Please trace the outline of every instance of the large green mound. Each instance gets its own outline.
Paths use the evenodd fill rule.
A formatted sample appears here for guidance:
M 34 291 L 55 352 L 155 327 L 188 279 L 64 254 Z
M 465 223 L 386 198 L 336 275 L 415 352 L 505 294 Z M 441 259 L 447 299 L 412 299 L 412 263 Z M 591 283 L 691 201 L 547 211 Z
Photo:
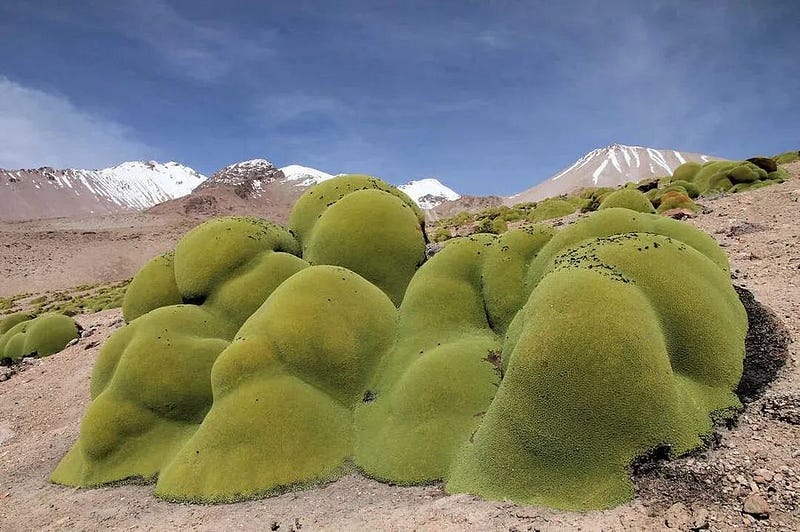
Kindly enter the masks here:
M 747 320 L 730 282 L 727 257 L 711 237 L 681 222 L 651 214 L 650 202 L 638 191 L 625 192 L 624 202 L 649 213 L 609 206 L 559 231 L 536 225 L 498 235 L 482 234 L 452 240 L 423 265 L 425 241 L 421 213 L 402 193 L 373 177 L 344 175 L 311 188 L 296 204 L 288 230 L 253 218 L 222 218 L 204 223 L 183 236 L 172 255 L 159 256 L 144 267 L 129 286 L 124 306 L 127 325 L 108 339 L 95 366 L 91 386 L 92 403 L 83 421 L 79 439 L 52 475 L 53 482 L 84 487 L 138 479 L 156 481 L 155 495 L 168 500 L 220 502 L 263 496 L 329 481 L 354 468 L 388 483 L 415 484 L 444 480 L 448 492 L 577 509 L 604 508 L 630 499 L 629 464 L 652 449 L 666 445 L 674 456 L 697 448 L 713 429 L 712 420 L 741 406 L 733 392 L 741 376 Z
M 15 313 L 0 321 L 0 358 L 6 358 L 15 361 L 27 356 L 45 357 L 63 350 L 67 343 L 78 337 L 78 329 L 75 323 L 71 318 L 61 314 L 51 313 L 46 313 L 34 318 L 25 313 Z

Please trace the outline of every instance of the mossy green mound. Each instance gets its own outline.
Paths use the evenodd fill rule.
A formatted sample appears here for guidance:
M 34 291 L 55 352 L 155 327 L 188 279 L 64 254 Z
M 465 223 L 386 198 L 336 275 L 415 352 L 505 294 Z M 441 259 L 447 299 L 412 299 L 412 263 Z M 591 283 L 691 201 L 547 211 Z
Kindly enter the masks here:
M 657 210 L 659 214 L 675 209 L 685 209 L 693 211 L 697 211 L 697 206 L 694 202 L 682 187 L 670 187 L 659 197 L 659 206 Z
M 342 176 L 324 182 L 306 191 L 298 201 L 291 215 L 290 227 L 301 243 L 303 256 L 310 264 L 343 266 L 354 271 L 382 289 L 396 305 L 400 304 L 410 279 L 424 259 L 425 244 L 424 219 L 418 207 L 403 193 L 377 179 L 366 176 Z
M 535 223 L 551 219 L 562 217 L 574 213 L 589 202 L 581 201 L 581 198 L 558 197 L 556 198 L 549 198 L 536 203 L 528 217 L 528 221 Z
M 414 214 L 420 224 L 424 224 L 424 215 L 420 208 L 403 192 L 379 179 L 371 176 L 356 174 L 349 174 L 331 179 L 318 184 L 308 190 L 299 198 L 292 211 L 288 225 L 300 242 L 305 242 L 325 210 L 349 194 L 361 190 L 379 190 L 395 196 Z
M 502 349 L 508 360 L 502 384 L 470 443 L 463 448 L 447 483 L 448 490 L 474 493 L 485 497 L 579 509 L 607 507 L 630 499 L 632 492 L 627 468 L 632 460 L 658 445 L 669 445 L 676 455 L 701 445 L 700 436 L 711 432 L 710 412 L 739 406 L 732 392 L 741 374 L 746 318 L 725 272 L 699 252 L 684 243 L 661 235 L 630 233 L 585 241 L 579 246 L 561 250 L 517 318 L 522 324 Z M 675 293 L 672 279 L 688 273 L 693 284 Z M 698 302 L 694 289 L 711 297 Z M 614 309 L 614 320 L 608 320 L 609 309 Z
M 351 271 L 334 266 L 313 266 L 288 279 L 243 326 L 230 346 L 220 357 L 210 377 L 215 392 L 214 405 L 200 429 L 163 472 L 156 487 L 156 494 L 167 499 L 215 501 L 233 500 L 277 491 L 290 486 L 330 480 L 346 470 L 346 461 L 352 454 L 352 407 L 362 400 L 375 367 L 394 340 L 396 309 L 382 291 Z
M 617 207 L 624 208 L 639 212 L 648 213 L 654 213 L 655 211 L 651 202 L 643 193 L 636 189 L 632 188 L 622 188 L 606 196 L 598 208 L 600 210 Z
M 700 196 L 700 190 L 694 183 L 683 180 L 671 180 L 669 184 L 659 190 L 662 193 L 674 190 L 682 192 L 687 195 L 690 199 L 694 199 Z
M 45 357 L 63 350 L 68 342 L 78 337 L 78 330 L 74 321 L 70 318 L 61 314 L 46 313 L 34 318 L 23 319 L 27 316 L 24 312 L 9 316 L 1 323 L 6 330 L 0 336 L 0 358 L 10 358 L 13 362 L 27 356 Z
M 194 433 L 212 405 L 211 369 L 217 357 L 228 344 L 231 333 L 225 322 L 199 307 L 192 305 L 175 305 L 156 309 L 135 320 L 112 336 L 102 349 L 92 375 L 92 402 L 82 422 L 79 439 L 51 476 L 54 482 L 76 486 L 94 486 L 131 479 L 152 480 Z
M 673 172 L 672 178 L 675 180 L 680 180 L 692 182 L 697 174 L 703 166 L 700 162 L 689 161 L 677 167 Z
M 292 232 L 259 220 L 231 218 L 210 221 L 189 232 L 177 245 L 172 265 L 162 258 L 147 265 L 130 286 L 131 321 L 107 341 L 95 367 L 90 390 L 93 400 L 81 426 L 81 437 L 53 474 L 55 483 L 91 487 L 131 479 L 157 480 L 156 495 L 169 500 L 217 502 L 264 496 L 332 480 L 354 467 L 377 479 L 405 485 L 443 480 L 449 492 L 578 509 L 602 508 L 630 499 L 629 464 L 655 447 L 668 446 L 675 455 L 694 449 L 712 429 L 712 417 L 740 406 L 733 392 L 741 374 L 747 318 L 730 283 L 727 257 L 711 237 L 682 222 L 624 208 L 606 208 L 558 231 L 544 226 L 452 239 L 421 267 L 422 223 L 415 210 L 386 184 L 364 176 L 350 176 L 310 189 L 294 210 Z M 163 287 L 164 294 L 147 292 L 157 282 Z
M 35 316 L 33 314 L 26 312 L 17 312 L 12 314 L 7 315 L 0 320 L 0 335 L 2 335 L 9 331 L 11 328 L 18 324 L 30 320 Z

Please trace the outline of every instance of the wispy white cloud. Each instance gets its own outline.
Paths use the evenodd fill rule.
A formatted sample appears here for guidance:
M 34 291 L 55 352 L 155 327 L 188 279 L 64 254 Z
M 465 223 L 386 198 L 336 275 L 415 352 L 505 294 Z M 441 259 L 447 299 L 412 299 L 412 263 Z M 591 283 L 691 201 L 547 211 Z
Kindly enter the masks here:
M 63 96 L 24 86 L 0 76 L 0 168 L 24 168 L 41 166 L 95 168 L 109 166 L 126 160 L 152 158 L 158 155 L 156 150 L 137 140 L 130 129 L 121 124 L 78 108 L 68 99 Z
M 342 100 L 332 96 L 301 91 L 296 92 L 267 95 L 257 98 L 254 104 L 255 117 L 261 124 L 278 125 L 302 118 L 323 116 L 334 117 L 346 113 L 351 108 Z
M 236 68 L 246 63 L 271 57 L 276 53 L 270 45 L 275 34 L 268 30 L 242 32 L 234 28 L 222 26 L 206 21 L 193 20 L 181 13 L 164 0 L 126 1 L 120 8 L 122 18 L 117 28 L 129 38 L 149 45 L 162 60 L 182 75 L 201 82 L 208 82 L 227 76 Z

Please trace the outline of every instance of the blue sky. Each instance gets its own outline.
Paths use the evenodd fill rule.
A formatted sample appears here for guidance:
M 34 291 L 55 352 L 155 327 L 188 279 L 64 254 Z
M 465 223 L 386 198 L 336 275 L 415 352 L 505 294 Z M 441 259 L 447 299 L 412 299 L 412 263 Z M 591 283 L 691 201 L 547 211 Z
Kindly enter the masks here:
M 330 172 L 366 172 L 396 183 L 433 175 L 461 193 L 517 193 L 557 172 L 591 149 L 616 142 L 707 153 L 732 158 L 800 149 L 799 11 L 793 1 L 586 1 L 582 2 L 484 1 L 316 1 L 220 2 L 163 0 L 62 2 L 29 0 L 0 2 L 0 167 L 66 166 L 96 168 L 132 159 L 176 160 L 207 174 L 242 159 L 265 157 L 280 166 L 296 162 Z

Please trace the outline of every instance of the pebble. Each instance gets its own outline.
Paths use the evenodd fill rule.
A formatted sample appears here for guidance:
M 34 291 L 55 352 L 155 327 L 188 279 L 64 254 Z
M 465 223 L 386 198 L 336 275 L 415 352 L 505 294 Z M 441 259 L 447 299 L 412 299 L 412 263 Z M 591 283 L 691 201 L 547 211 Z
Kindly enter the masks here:
M 701 530 L 709 528 L 709 512 L 704 508 L 700 508 L 694 512 L 691 522 L 691 530 Z
M 678 502 L 670 506 L 666 512 L 664 522 L 668 528 L 681 529 L 686 529 L 690 522 L 692 517 L 687 507 L 682 502 Z
M 761 484 L 767 484 L 773 480 L 774 474 L 769 470 L 761 468 L 754 471 L 754 479 L 756 483 Z
M 760 495 L 756 493 L 753 493 L 744 499 L 742 509 L 743 513 L 758 517 L 768 517 L 770 512 L 770 508 L 766 500 Z

